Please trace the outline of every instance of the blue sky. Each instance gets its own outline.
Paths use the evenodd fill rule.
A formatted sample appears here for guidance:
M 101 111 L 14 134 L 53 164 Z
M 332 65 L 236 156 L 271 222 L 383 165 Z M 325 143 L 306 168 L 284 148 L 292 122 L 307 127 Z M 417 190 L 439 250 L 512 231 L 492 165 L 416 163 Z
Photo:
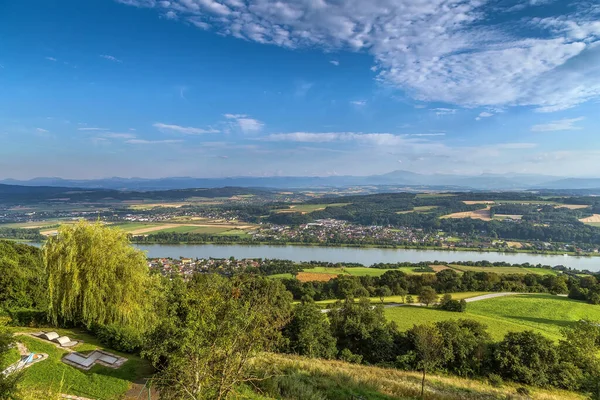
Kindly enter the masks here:
M 600 176 L 600 6 L 596 1 L 536 0 L 107 0 L 0 1 L 0 179 L 57 176 L 68 178 L 195 176 L 199 177 L 297 175 L 370 175 L 400 169 L 423 173 L 529 173 L 568 176 Z

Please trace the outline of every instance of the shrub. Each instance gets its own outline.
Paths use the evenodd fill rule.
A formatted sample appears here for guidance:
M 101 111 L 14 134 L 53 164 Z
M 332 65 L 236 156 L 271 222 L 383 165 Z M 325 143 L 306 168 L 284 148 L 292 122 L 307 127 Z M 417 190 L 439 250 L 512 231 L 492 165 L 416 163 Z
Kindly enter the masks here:
M 110 348 L 119 351 L 127 353 L 137 353 L 141 349 L 143 342 L 142 335 L 138 332 L 134 328 L 112 324 L 114 325 L 101 326 L 95 327 L 94 331 L 100 342 Z
M 47 313 L 44 311 L 33 309 L 10 309 L 6 311 L 10 317 L 11 321 L 11 325 L 15 326 L 32 327 L 44 326 L 47 322 Z
M 525 387 L 518 387 L 516 391 L 519 395 L 528 397 L 532 394 L 531 393 L 529 389 Z
M 340 360 L 352 363 L 360 364 L 362 361 L 362 357 L 361 355 L 353 354 L 349 349 L 345 348 L 340 352 L 339 358 Z
M 501 376 L 493 373 L 492 373 L 488 375 L 488 381 L 490 384 L 491 385 L 498 388 L 503 386 L 504 382 Z

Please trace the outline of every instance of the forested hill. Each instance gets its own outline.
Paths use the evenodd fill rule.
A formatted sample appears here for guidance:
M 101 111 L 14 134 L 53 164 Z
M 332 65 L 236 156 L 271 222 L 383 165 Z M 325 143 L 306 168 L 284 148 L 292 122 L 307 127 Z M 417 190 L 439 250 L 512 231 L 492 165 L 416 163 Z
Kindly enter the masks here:
M 266 190 L 247 188 L 229 187 L 202 189 L 189 189 L 143 192 L 110 190 L 104 189 L 85 189 L 43 186 L 25 186 L 0 184 L 0 202 L 10 204 L 14 203 L 25 204 L 43 201 L 68 201 L 73 202 L 143 200 L 150 200 L 169 201 L 186 199 L 192 197 L 215 198 L 245 195 L 267 195 L 271 192 Z

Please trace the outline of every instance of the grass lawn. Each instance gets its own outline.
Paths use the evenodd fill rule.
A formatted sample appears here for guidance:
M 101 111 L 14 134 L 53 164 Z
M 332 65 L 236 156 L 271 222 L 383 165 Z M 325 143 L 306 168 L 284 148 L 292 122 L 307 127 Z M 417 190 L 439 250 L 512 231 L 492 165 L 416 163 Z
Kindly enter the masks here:
M 487 325 L 490 333 L 495 340 L 501 340 L 508 331 L 516 331 L 533 330 L 555 340 L 561 339 L 560 329 L 581 319 L 594 320 L 600 320 L 600 307 L 558 296 L 536 294 L 501 297 L 469 303 L 465 313 L 453 313 L 432 308 L 418 307 L 401 307 L 389 308 L 385 310 L 387 318 L 396 322 L 401 330 L 409 329 L 415 324 L 440 321 L 450 319 L 473 319 Z
M 107 348 L 112 353 L 122 355 L 129 360 L 118 370 L 96 365 L 89 371 L 80 370 L 63 363 L 61 359 L 67 352 L 47 342 L 25 335 L 20 335 L 15 338 L 26 345 L 30 351 L 49 354 L 49 358 L 32 366 L 25 370 L 24 378 L 21 384 L 23 388 L 43 390 L 51 387 L 58 389 L 62 381 L 61 392 L 100 400 L 119 399 L 129 390 L 131 383 L 143 377 L 150 376 L 153 370 L 149 363 L 136 356 L 120 353 Z M 80 331 L 68 330 L 57 330 L 60 334 L 65 334 L 73 339 L 84 340 L 83 344 L 77 346 L 74 350 L 85 353 L 102 347 L 93 336 Z M 19 332 L 37 330 L 26 328 L 12 328 Z
M 587 225 L 598 227 L 600 227 L 600 222 L 592 222 L 588 223 L 584 223 Z
M 507 267 L 482 267 L 472 266 L 454 265 L 450 265 L 450 267 L 458 271 L 467 272 L 467 271 L 480 272 L 494 272 L 498 274 L 527 274 L 529 273 L 541 275 L 558 275 L 558 272 L 553 270 L 538 268 Z

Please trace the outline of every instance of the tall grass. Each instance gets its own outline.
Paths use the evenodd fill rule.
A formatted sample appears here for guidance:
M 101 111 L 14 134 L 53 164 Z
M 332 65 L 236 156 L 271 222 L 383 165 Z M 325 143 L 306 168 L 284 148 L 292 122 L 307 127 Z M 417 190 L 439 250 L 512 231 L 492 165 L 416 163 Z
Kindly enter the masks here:
M 265 354 L 253 361 L 250 372 L 256 379 L 253 383 L 256 392 L 264 396 L 280 399 L 334 400 L 359 399 L 389 400 L 394 399 L 420 399 L 420 373 L 345 363 L 338 361 L 319 360 L 275 354 Z M 526 399 L 516 394 L 519 386 L 508 384 L 500 388 L 494 387 L 484 381 L 437 375 L 429 375 L 427 381 L 424 398 L 432 400 L 475 400 Z M 543 400 L 577 400 L 585 398 L 572 392 L 542 390 L 537 388 L 528 388 L 533 398 Z

